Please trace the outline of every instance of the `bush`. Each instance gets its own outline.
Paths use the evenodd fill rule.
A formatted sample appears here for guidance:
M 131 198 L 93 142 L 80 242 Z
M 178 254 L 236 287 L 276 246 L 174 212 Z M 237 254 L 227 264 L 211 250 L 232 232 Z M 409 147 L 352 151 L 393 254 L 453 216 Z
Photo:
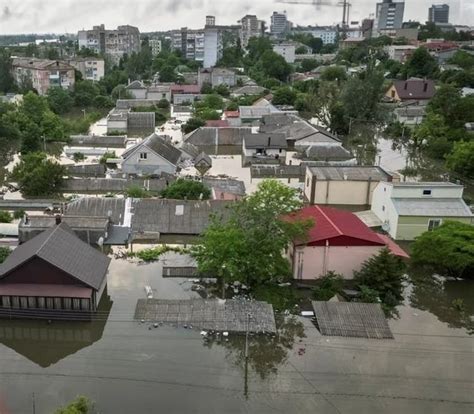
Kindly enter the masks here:
M 170 104 L 167 99 L 162 99 L 157 103 L 157 107 L 163 109 L 168 109 L 170 108 Z
M 150 197 L 150 193 L 146 190 L 139 186 L 132 186 L 128 188 L 127 187 L 126 193 L 127 197 L 136 198 L 146 198 Z
M 142 250 L 138 252 L 133 254 L 133 256 L 137 257 L 141 260 L 147 262 L 157 261 L 160 256 L 168 252 L 185 253 L 185 250 L 177 247 L 172 247 L 165 245 L 156 247 Z
M 326 275 L 318 279 L 318 286 L 312 289 L 312 296 L 314 300 L 323 301 L 327 301 L 342 290 L 344 281 L 342 275 L 338 274 L 333 271 L 329 271 Z
M 83 153 L 79 152 L 75 152 L 73 155 L 73 159 L 76 163 L 84 160 L 85 159 L 85 155 Z
M 200 199 L 205 200 L 209 199 L 211 195 L 210 189 L 200 182 L 192 180 L 179 179 L 172 183 L 164 190 L 160 194 L 162 197 L 172 199 L 177 199 L 196 200 Z
M 0 247 L 0 264 L 3 263 L 10 254 L 11 253 L 11 249 L 8 247 Z
M 108 151 L 110 152 L 106 152 L 100 159 L 100 164 L 107 164 L 108 162 L 107 160 L 110 158 L 116 158 L 116 154 L 115 151 Z
M 205 125 L 205 121 L 203 119 L 194 117 L 189 119 L 186 123 L 182 125 L 182 129 L 185 134 L 189 133 Z
M 11 223 L 13 219 L 12 215 L 7 211 L 0 211 L 0 223 Z

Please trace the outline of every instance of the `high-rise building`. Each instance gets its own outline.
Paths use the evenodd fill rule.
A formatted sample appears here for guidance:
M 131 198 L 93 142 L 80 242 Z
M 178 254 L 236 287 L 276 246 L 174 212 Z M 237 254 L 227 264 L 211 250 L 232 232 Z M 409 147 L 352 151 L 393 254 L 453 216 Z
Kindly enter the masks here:
M 376 14 L 374 24 L 374 35 L 378 35 L 378 31 L 384 29 L 397 29 L 401 28 L 403 23 L 404 7 L 405 5 L 404 0 L 399 1 L 389 0 L 385 0 L 376 4 Z
M 207 17 L 206 15 L 206 26 L 215 26 L 216 20 L 215 21 L 215 16 L 208 15 Z
M 107 56 L 117 63 L 124 54 L 128 54 L 129 55 L 134 52 L 139 52 L 141 46 L 139 28 L 127 25 L 118 26 L 118 28 L 113 30 L 107 30 L 102 23 L 100 26 L 93 26 L 93 30 L 82 30 L 78 32 L 78 40 L 79 48 L 88 48 L 97 53 Z
M 445 4 L 434 5 L 434 4 L 429 8 L 428 19 L 429 22 L 445 24 L 449 23 L 449 5 Z
M 259 37 L 263 35 L 264 29 L 264 21 L 258 20 L 257 16 L 253 15 L 246 15 L 238 22 L 241 26 L 240 33 L 240 38 L 242 47 L 247 47 L 249 39 L 253 37 Z
M 272 35 L 276 36 L 280 36 L 287 32 L 290 28 L 290 24 L 287 18 L 286 12 L 281 13 L 277 12 L 273 12 L 272 16 L 271 17 L 271 22 L 270 31 Z

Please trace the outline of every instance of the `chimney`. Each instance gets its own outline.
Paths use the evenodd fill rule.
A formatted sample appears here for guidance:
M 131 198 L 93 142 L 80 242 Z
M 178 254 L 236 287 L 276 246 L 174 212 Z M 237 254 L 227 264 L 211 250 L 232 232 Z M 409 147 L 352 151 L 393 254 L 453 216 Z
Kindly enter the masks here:
M 55 224 L 58 225 L 61 223 L 61 217 L 60 215 L 56 215 L 55 218 Z
M 408 82 L 405 82 L 404 87 L 405 90 L 407 90 L 408 86 Z
M 424 92 L 426 93 L 428 88 L 428 84 L 425 80 L 424 85 Z
M 268 142 L 267 146 L 270 147 L 271 143 L 271 136 L 268 137 Z

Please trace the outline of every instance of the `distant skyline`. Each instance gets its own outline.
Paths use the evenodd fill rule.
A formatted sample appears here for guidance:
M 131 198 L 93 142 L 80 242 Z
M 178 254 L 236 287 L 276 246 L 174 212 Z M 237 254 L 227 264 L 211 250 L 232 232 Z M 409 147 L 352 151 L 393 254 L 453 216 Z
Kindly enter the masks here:
M 43 33 L 75 33 L 81 29 L 87 29 L 102 23 L 108 28 L 114 28 L 119 25 L 128 24 L 138 27 L 141 32 L 164 31 L 183 27 L 200 28 L 204 26 L 206 14 L 215 15 L 217 24 L 233 24 L 246 14 L 254 14 L 269 24 L 270 16 L 273 11 L 286 11 L 290 22 L 301 25 L 323 25 L 336 24 L 341 21 L 342 11 L 340 7 L 323 6 L 319 8 L 313 6 L 284 4 L 269 0 L 154 0 L 0 0 L 0 34 Z M 422 0 L 406 0 L 404 21 L 417 20 L 425 22 L 428 16 L 428 8 L 433 4 L 449 4 L 451 8 L 450 13 L 450 22 L 454 24 L 474 24 L 474 0 L 448 0 L 444 1 Z M 350 21 L 359 21 L 375 13 L 376 0 L 352 0 Z M 328 0 L 337 5 L 338 0 Z

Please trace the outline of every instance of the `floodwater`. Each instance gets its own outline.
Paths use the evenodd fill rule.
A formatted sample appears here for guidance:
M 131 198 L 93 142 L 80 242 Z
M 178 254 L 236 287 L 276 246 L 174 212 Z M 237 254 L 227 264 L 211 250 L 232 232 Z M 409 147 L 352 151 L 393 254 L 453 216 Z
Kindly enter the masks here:
M 52 323 L 28 321 L 0 321 L 0 413 L 50 413 L 77 395 L 85 395 L 95 401 L 97 410 L 102 413 L 275 413 L 369 413 L 472 413 L 474 409 L 473 359 L 474 343 L 464 324 L 445 320 L 444 311 L 435 308 L 440 297 L 461 297 L 470 304 L 467 310 L 472 316 L 472 282 L 449 282 L 446 289 L 451 293 L 432 299 L 429 291 L 410 291 L 405 305 L 399 308 L 400 319 L 390 321 L 395 340 L 370 340 L 355 338 L 322 337 L 309 319 L 278 317 L 279 334 L 275 337 L 250 336 L 247 364 L 244 355 L 245 342 L 242 336 L 204 340 L 197 331 L 171 326 L 155 328 L 132 319 L 137 299 L 145 297 L 144 285 L 150 285 L 156 298 L 196 298 L 190 280 L 161 278 L 162 262 L 141 264 L 113 258 L 109 271 L 107 295 L 103 298 L 98 319 L 90 323 Z M 168 253 L 163 259 L 167 265 L 182 263 L 187 258 Z

